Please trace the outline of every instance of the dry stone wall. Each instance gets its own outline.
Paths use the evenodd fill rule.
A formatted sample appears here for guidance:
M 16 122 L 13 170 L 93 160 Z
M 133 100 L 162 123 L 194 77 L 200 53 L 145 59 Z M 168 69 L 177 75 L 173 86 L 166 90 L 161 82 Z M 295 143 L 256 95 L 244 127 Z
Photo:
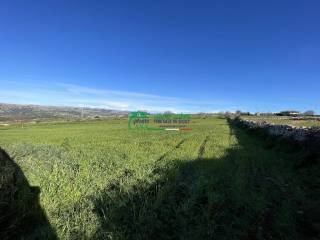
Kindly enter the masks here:
M 232 121 L 245 128 L 255 130 L 259 130 L 270 136 L 274 136 L 283 138 L 297 142 L 304 146 L 309 147 L 320 152 L 320 127 L 298 127 L 287 125 L 280 125 L 269 123 L 265 121 L 260 122 L 256 122 L 251 120 L 245 120 L 240 118 L 236 118 Z

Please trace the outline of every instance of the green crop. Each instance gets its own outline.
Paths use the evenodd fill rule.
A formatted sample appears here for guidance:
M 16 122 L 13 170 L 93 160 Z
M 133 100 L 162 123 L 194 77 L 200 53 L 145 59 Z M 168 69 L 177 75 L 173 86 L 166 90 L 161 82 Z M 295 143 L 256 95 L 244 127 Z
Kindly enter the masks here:
M 192 131 L 180 132 L 128 130 L 128 119 L 92 121 L 85 122 L 34 124 L 34 125 L 0 127 L 0 146 L 5 149 L 21 168 L 31 185 L 41 187 L 40 203 L 52 227 L 60 239 L 246 239 L 296 239 L 298 235 L 297 231 L 298 205 L 302 202 L 309 206 L 316 205 L 312 200 L 305 201 L 306 191 L 293 169 L 295 155 L 280 152 L 273 149 L 266 149 L 261 141 L 232 126 L 224 119 L 217 118 L 197 119 L 191 118 Z M 24 236 L 24 239 L 47 236 L 47 225 L 36 225 L 31 236 Z M 313 174 L 300 172 L 301 176 Z

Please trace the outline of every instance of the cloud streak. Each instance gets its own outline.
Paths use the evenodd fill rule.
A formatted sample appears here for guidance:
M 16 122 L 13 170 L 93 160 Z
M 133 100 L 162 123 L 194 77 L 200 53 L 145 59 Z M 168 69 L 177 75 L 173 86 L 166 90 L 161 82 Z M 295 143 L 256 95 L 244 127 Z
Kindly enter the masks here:
M 0 89 L 0 102 L 5 102 L 25 104 L 55 105 L 60 106 L 82 106 L 100 108 L 132 111 L 141 110 L 145 110 L 153 112 L 157 112 L 170 111 L 179 113 L 184 112 L 198 112 L 203 111 L 212 112 L 212 109 L 225 109 L 229 103 L 222 101 L 212 101 L 196 100 L 174 97 L 162 96 L 144 93 L 91 88 L 73 84 L 63 83 L 58 83 L 44 84 L 40 86 L 26 83 L 19 83 L 15 82 L 12 85 L 7 83 L 5 88 Z

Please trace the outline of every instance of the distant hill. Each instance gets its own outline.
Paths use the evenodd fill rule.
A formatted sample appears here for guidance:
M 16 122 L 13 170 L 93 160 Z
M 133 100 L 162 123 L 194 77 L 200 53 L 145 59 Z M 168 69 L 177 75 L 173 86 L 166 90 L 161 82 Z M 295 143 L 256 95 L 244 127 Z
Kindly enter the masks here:
M 55 106 L 25 105 L 0 103 L 0 121 L 19 121 L 23 120 L 30 121 L 35 120 L 33 121 L 39 120 L 72 119 L 100 118 L 109 117 L 123 117 L 128 116 L 129 112 L 125 111 L 111 110 L 107 109 L 93 108 L 69 107 Z

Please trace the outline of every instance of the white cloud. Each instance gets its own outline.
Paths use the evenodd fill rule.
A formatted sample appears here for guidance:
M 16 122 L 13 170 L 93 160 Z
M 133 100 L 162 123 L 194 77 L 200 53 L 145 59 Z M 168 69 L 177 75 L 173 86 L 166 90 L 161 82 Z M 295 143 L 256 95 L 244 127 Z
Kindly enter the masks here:
M 144 93 L 103 89 L 90 88 L 72 84 L 60 83 L 56 83 L 37 85 L 25 83 L 16 84 L 18 83 L 16 81 L 13 85 L 7 84 L 6 90 L 0 90 L 0 101 L 5 102 L 33 104 L 69 106 L 82 106 L 99 108 L 123 110 L 133 111 L 138 110 L 145 110 L 153 112 L 157 112 L 170 111 L 178 113 L 182 112 L 186 113 L 195 112 L 208 111 L 213 108 L 227 104 L 226 102 L 218 101 L 212 101 L 196 100 L 174 97 L 162 96 Z

